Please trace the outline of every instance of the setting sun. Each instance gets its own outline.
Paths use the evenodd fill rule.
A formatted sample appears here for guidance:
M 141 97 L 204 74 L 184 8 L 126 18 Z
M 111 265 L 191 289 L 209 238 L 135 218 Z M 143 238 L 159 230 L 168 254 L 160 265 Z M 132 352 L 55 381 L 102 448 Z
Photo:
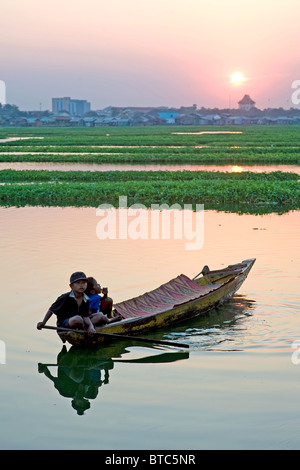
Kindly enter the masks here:
M 237 84 L 244 82 L 245 79 L 242 73 L 238 72 L 236 72 L 231 75 L 231 82 Z

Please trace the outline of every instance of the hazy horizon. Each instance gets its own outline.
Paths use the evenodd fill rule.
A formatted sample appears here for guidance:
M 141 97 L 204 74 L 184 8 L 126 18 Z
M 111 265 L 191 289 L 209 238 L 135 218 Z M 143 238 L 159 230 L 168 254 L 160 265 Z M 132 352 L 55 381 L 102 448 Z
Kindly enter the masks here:
M 99 0 L 46 0 L 42 2 L 37 0 L 4 0 L 1 10 L 0 44 L 1 58 L 0 80 L 6 83 L 6 103 L 17 105 L 22 110 L 51 110 L 51 98 L 69 96 L 74 99 L 85 99 L 90 102 L 92 109 L 102 109 L 108 106 L 158 106 L 177 107 L 197 104 L 197 108 L 237 108 L 237 103 L 245 94 L 249 94 L 259 109 L 282 107 L 286 109 L 300 106 L 292 102 L 292 83 L 300 78 L 300 51 L 298 47 L 300 36 L 298 21 L 300 10 L 299 0 L 243 0 L 216 0 L 210 4 L 201 0 L 154 0 L 142 2 L 138 0 L 113 0 L 109 3 Z M 232 75 L 236 72 L 243 74 L 244 80 L 233 82 Z

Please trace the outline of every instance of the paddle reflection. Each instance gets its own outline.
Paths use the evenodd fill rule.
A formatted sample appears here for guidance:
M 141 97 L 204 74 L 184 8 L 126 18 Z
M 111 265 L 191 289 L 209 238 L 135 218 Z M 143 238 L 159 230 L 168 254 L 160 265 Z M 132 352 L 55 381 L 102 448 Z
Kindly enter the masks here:
M 65 345 L 62 348 L 57 357 L 57 363 L 49 364 L 38 363 L 38 373 L 42 373 L 53 382 L 54 386 L 61 396 L 71 399 L 71 405 L 76 411 L 78 415 L 83 415 L 85 411 L 91 407 L 91 401 L 97 398 L 101 386 L 109 384 L 110 371 L 113 369 L 116 362 L 137 363 L 160 363 L 173 362 L 189 358 L 189 352 L 167 352 L 155 354 L 133 359 L 123 359 L 123 356 L 130 352 L 127 348 L 129 343 L 121 342 L 115 344 L 101 349 L 92 349 L 86 350 L 75 348 L 73 345 L 68 351 Z M 57 373 L 53 373 L 53 367 L 57 369 Z

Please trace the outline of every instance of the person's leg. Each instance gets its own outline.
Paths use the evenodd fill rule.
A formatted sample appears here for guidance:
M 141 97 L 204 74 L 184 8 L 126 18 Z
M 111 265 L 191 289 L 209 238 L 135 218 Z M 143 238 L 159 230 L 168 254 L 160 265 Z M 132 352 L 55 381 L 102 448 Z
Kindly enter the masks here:
M 72 328 L 83 329 L 84 327 L 84 323 L 82 318 L 79 314 L 68 319 L 69 327 Z
M 115 317 L 109 318 L 101 312 L 99 312 L 90 315 L 90 318 L 94 326 L 98 325 L 102 325 L 114 322 L 119 321 L 123 318 L 121 316 L 117 316 Z
M 98 312 L 90 315 L 90 319 L 93 324 L 94 325 L 98 325 L 105 324 L 109 322 L 108 318 L 102 312 Z

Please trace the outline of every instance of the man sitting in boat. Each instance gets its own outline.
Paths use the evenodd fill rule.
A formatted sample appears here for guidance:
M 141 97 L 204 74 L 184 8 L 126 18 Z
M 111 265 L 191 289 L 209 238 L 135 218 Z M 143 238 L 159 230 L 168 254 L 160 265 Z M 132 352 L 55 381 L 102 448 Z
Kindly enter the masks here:
M 85 292 L 89 297 L 89 302 L 90 314 L 101 312 L 109 318 L 113 317 L 112 316 L 112 310 L 113 302 L 112 298 L 107 296 L 108 292 L 108 288 L 101 288 L 101 287 L 95 278 L 91 277 L 87 277 L 87 288 Z M 103 292 L 103 296 L 99 295 Z
M 42 329 L 54 313 L 57 317 L 57 326 L 70 329 L 74 328 L 81 329 L 86 328 L 88 333 L 92 334 L 96 332 L 94 326 L 120 320 L 120 317 L 108 318 L 101 311 L 90 315 L 89 308 L 89 298 L 85 293 L 87 286 L 87 276 L 82 272 L 74 272 L 70 278 L 70 283 L 71 291 L 60 296 L 57 299 L 51 306 L 42 321 L 37 324 L 37 329 Z

